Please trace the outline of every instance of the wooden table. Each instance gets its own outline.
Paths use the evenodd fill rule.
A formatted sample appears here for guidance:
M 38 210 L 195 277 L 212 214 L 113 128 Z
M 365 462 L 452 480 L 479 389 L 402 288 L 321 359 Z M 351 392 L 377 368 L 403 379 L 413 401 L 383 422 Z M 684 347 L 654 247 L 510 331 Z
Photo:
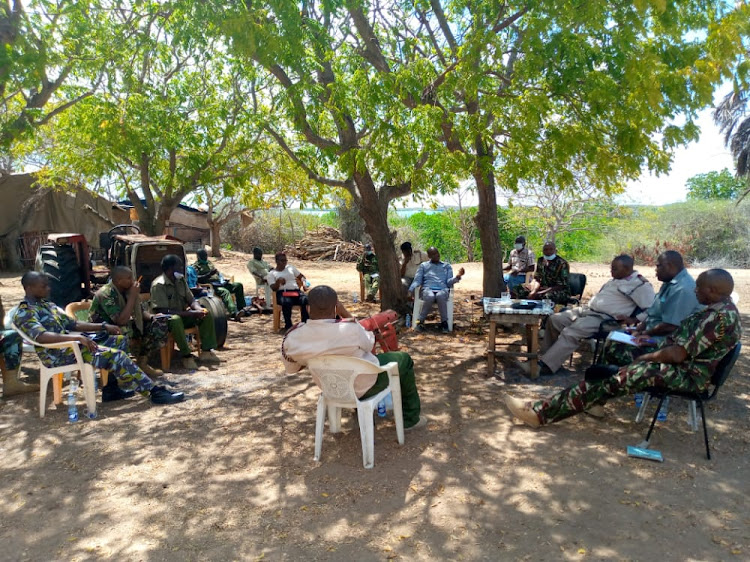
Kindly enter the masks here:
M 529 309 L 514 309 L 510 307 L 511 303 L 500 308 L 499 312 L 495 311 L 484 314 L 490 322 L 487 351 L 488 367 L 488 377 L 494 375 L 495 363 L 495 357 L 527 357 L 530 364 L 529 374 L 531 379 L 536 379 L 538 375 L 538 368 L 539 348 L 538 335 L 540 319 L 550 315 L 553 311 L 540 307 Z M 527 352 L 496 351 L 496 339 L 498 323 L 502 324 L 519 325 L 525 326 Z

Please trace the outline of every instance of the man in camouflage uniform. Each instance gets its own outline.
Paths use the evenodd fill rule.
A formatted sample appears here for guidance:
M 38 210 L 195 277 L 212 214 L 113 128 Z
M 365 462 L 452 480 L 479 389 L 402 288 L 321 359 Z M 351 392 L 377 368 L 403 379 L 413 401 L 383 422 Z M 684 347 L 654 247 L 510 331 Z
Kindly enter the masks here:
M 549 316 L 546 326 L 539 363 L 541 374 L 555 373 L 577 348 L 580 341 L 597 333 L 602 322 L 613 319 L 624 314 L 631 315 L 636 308 L 646 310 L 654 301 L 654 290 L 650 283 L 633 269 L 633 258 L 626 255 L 621 255 L 614 258 L 611 264 L 611 274 L 613 279 L 604 284 L 599 293 L 592 298 L 587 307 L 575 307 Z M 527 367 L 528 363 L 524 363 L 521 367 Z M 640 314 L 645 318 L 645 313 Z
M 702 273 L 698 278 L 696 290 L 697 300 L 707 307 L 694 313 L 683 321 L 676 331 L 662 342 L 658 350 L 642 355 L 633 364 L 621 368 L 615 375 L 597 382 L 583 381 L 564 390 L 545 400 L 540 400 L 533 403 L 506 396 L 505 401 L 512 414 L 532 427 L 555 422 L 585 411 L 591 406 L 613 398 L 640 391 L 652 386 L 699 393 L 708 387 L 712 375 L 721 359 L 741 341 L 741 327 L 739 313 L 730 296 L 733 289 L 733 279 L 727 271 L 720 269 L 712 269 Z
M 95 323 L 105 322 L 120 327 L 121 333 L 128 338 L 131 353 L 137 358 L 136 363 L 149 377 L 162 376 L 163 372 L 148 365 L 148 358 L 151 353 L 161 349 L 165 344 L 168 336 L 167 315 L 153 315 L 145 309 L 140 299 L 140 284 L 135 281 L 131 269 L 124 266 L 117 266 L 111 270 L 111 280 L 95 294 L 90 310 L 90 320 Z
M 154 279 L 151 286 L 151 306 L 155 312 L 169 315 L 168 324 L 168 329 L 181 353 L 183 368 L 191 370 L 197 369 L 197 365 L 192 357 L 185 333 L 185 328 L 198 327 L 200 335 L 202 349 L 199 356 L 199 360 L 209 363 L 220 363 L 219 359 L 211 350 L 217 347 L 217 343 L 214 322 L 206 309 L 202 308 L 191 292 L 182 272 L 183 268 L 182 260 L 176 255 L 170 254 L 162 258 L 161 265 L 163 274 Z
M 378 294 L 379 286 L 379 269 L 377 256 L 372 250 L 372 246 L 368 244 L 365 247 L 365 253 L 357 260 L 356 269 L 363 274 L 365 285 L 365 291 L 366 295 L 365 300 L 368 302 L 375 302 Z
M 18 380 L 19 370 L 22 353 L 22 340 L 18 333 L 13 330 L 8 330 L 0 329 L 0 356 L 4 363 L 2 370 L 3 390 L 3 397 L 6 398 L 15 395 L 39 390 L 39 385 L 25 383 Z M 5 314 L 1 298 L 0 301 L 0 320 L 4 320 Z
M 96 368 L 108 370 L 111 377 L 115 377 L 126 392 L 131 390 L 139 392 L 156 404 L 169 404 L 179 402 L 185 399 L 183 393 L 171 393 L 162 386 L 155 386 L 149 377 L 140 370 L 131 360 L 125 350 L 127 346 L 127 339 L 120 334 L 120 330 L 117 326 L 105 323 L 97 324 L 79 322 L 66 315 L 64 311 L 48 300 L 50 289 L 46 275 L 34 271 L 25 273 L 21 280 L 26 294 L 15 313 L 13 321 L 17 328 L 33 340 L 43 344 L 75 341 L 79 343 L 82 359 Z M 47 367 L 59 366 L 75 362 L 75 357 L 71 348 L 55 349 L 35 347 L 41 363 Z M 103 340 L 100 345 L 87 335 L 69 333 L 73 331 L 103 332 Z M 103 401 L 108 401 L 106 397 L 103 393 Z M 125 397 L 119 394 L 117 398 Z
M 216 293 L 222 300 L 230 318 L 236 321 L 240 321 L 242 317 L 247 316 L 245 310 L 245 305 L 244 286 L 240 283 L 235 283 L 223 280 L 223 277 L 210 260 L 205 249 L 201 249 L 196 252 L 197 260 L 192 265 L 198 276 L 198 283 L 210 283 L 213 287 Z M 235 304 L 233 296 L 237 299 Z
M 512 291 L 513 298 L 524 299 L 550 299 L 556 304 L 567 305 L 570 298 L 569 275 L 569 266 L 568 262 L 556 254 L 556 246 L 554 242 L 547 242 L 543 247 L 543 255 L 538 259 L 534 276 L 534 282 L 531 289 L 522 284 L 515 287 Z
M 637 318 L 619 315 L 616 320 L 629 324 L 639 324 L 632 333 L 639 345 L 634 345 L 610 340 L 606 341 L 603 357 L 603 364 L 622 366 L 630 364 L 639 356 L 656 350 L 661 341 L 676 330 L 684 319 L 701 308 L 695 295 L 695 282 L 686 269 L 681 254 L 670 249 L 659 256 L 656 263 L 656 275 L 662 285 L 652 304 L 647 311 L 647 317 L 640 324 Z

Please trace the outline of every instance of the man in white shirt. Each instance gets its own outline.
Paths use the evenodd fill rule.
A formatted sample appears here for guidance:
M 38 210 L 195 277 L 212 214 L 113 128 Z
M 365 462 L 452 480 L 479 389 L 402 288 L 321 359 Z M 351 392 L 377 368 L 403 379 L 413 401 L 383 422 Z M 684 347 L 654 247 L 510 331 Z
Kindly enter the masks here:
M 392 361 L 398 362 L 405 430 L 426 425 L 426 419 L 420 415 L 421 407 L 415 380 L 413 361 L 406 352 L 389 352 L 376 355 L 372 353 L 375 342 L 374 335 L 358 324 L 338 300 L 336 291 L 327 286 L 321 285 L 312 289 L 308 297 L 310 312 L 309 320 L 304 324 L 299 324 L 287 332 L 282 345 L 282 357 L 287 373 L 295 373 L 305 367 L 310 359 L 324 355 L 345 355 L 365 360 L 376 365 L 384 365 Z M 388 387 L 390 381 L 386 372 L 375 374 L 362 374 L 355 380 L 355 391 L 358 397 L 365 398 L 374 395 Z M 337 320 L 336 315 L 346 319 Z
M 302 322 L 305 322 L 308 318 L 307 303 L 307 296 L 304 292 L 304 276 L 293 266 L 287 264 L 287 256 L 282 252 L 275 254 L 276 267 L 268 272 L 267 281 L 271 289 L 276 292 L 276 301 L 281 306 L 285 324 L 281 332 L 284 333 L 292 327 L 292 310 L 294 306 L 300 306 Z
M 401 244 L 400 248 L 402 252 L 402 257 L 400 261 L 400 275 L 405 289 L 408 289 L 416 275 L 417 270 L 420 264 L 426 260 L 426 259 L 421 250 L 414 250 L 411 243 L 407 241 Z

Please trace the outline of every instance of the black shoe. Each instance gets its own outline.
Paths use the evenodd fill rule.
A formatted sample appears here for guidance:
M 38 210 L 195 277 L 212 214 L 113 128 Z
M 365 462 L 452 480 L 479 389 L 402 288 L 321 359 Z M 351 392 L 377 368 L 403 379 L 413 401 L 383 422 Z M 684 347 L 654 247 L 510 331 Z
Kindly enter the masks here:
M 155 386 L 151 389 L 150 396 L 151 402 L 154 404 L 172 404 L 184 401 L 184 392 L 172 392 L 168 390 L 163 386 Z
M 116 386 L 106 385 L 102 390 L 102 402 L 109 402 L 122 400 L 130 398 L 134 396 L 135 392 L 133 391 L 125 391 Z
M 422 322 L 417 322 L 416 326 L 415 327 L 415 331 L 420 333 L 424 333 L 426 330 Z
M 446 321 L 442 321 L 444 322 L 441 322 L 440 326 L 442 333 L 447 333 L 445 334 L 451 333 L 451 331 L 448 326 L 448 324 Z

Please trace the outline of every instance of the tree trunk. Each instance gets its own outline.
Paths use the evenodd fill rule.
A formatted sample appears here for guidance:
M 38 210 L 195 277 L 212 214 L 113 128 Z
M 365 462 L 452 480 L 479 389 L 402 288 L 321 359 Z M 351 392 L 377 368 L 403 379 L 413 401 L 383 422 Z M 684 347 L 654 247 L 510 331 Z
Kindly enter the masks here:
M 483 274 L 483 297 L 499 297 L 505 286 L 502 274 L 502 250 L 500 242 L 494 175 L 492 168 L 493 162 L 492 150 L 487 148 L 479 138 L 476 143 L 476 164 L 473 174 L 476 184 L 479 202 L 477 214 L 475 219 L 479 233 L 482 250 Z
M 152 209 L 141 204 L 134 204 L 137 214 L 140 227 L 144 234 L 151 236 L 158 236 L 166 233 L 168 223 L 172 212 L 178 205 L 180 201 L 172 200 L 166 200 L 155 203 L 156 209 Z
M 384 198 L 379 197 L 372 178 L 367 172 L 361 173 L 355 171 L 354 178 L 361 200 L 359 204 L 359 212 L 365 224 L 365 229 L 372 239 L 375 252 L 378 257 L 381 297 L 381 310 L 393 309 L 401 314 L 409 313 L 409 307 L 405 292 L 401 283 L 398 260 L 391 236 L 387 219 L 387 209 L 389 201 Z M 353 193 L 356 199 L 358 194 Z
M 222 223 L 215 221 L 210 221 L 209 224 L 210 230 L 210 234 L 211 256 L 217 258 L 222 258 L 221 247 L 221 231 Z

